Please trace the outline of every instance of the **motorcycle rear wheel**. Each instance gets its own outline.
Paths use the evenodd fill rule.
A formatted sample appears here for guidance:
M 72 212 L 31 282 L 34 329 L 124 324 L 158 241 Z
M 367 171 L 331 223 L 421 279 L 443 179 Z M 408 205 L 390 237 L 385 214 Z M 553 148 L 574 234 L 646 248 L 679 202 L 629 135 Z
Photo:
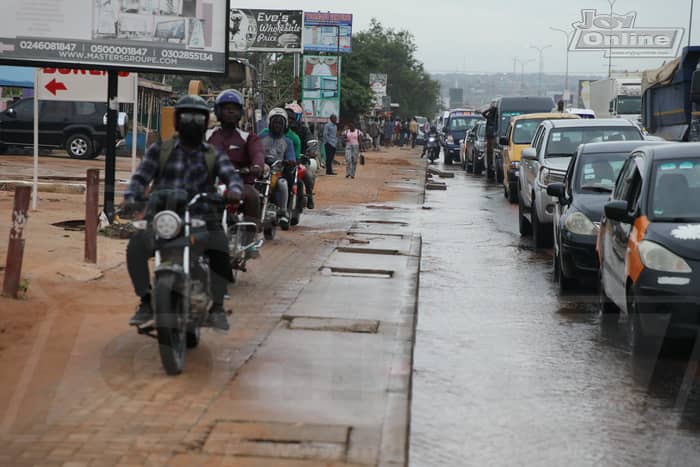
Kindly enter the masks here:
M 178 278 L 175 274 L 162 274 L 157 277 L 155 287 L 156 310 L 155 317 L 161 362 L 167 375 L 177 375 L 181 373 L 184 367 L 187 339 L 186 325 L 183 313 L 183 298 L 176 289 Z
M 300 220 L 305 204 L 304 183 L 299 183 L 297 187 L 297 196 L 295 209 L 291 212 L 291 216 L 290 221 L 291 226 L 295 226 L 299 224 Z

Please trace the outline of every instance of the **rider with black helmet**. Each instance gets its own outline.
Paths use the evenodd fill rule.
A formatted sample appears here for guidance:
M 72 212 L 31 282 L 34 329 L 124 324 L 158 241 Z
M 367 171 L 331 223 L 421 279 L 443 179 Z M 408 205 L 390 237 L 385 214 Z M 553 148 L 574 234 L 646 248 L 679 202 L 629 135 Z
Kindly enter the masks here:
M 250 173 L 242 176 L 244 182 L 243 197 L 243 210 L 247 222 L 254 222 L 260 227 L 261 204 L 259 194 L 255 187 L 255 181 L 262 176 L 265 159 L 262 144 L 256 134 L 246 132 L 238 128 L 245 106 L 245 97 L 238 91 L 231 88 L 220 93 L 216 98 L 214 110 L 221 127 L 215 130 L 209 138 L 208 142 L 227 155 L 236 169 L 249 169 Z M 252 249 L 248 251 L 249 257 L 256 257 L 258 254 L 257 250 Z M 243 243 L 247 245 L 253 242 L 254 238 L 244 238 Z
M 132 212 L 137 210 L 135 203 L 143 199 L 147 187 L 152 183 L 154 188 L 169 188 L 186 190 L 190 196 L 215 190 L 214 180 L 217 176 L 228 188 L 226 198 L 229 203 L 240 202 L 244 185 L 227 156 L 204 142 L 209 116 L 209 109 L 205 101 L 199 96 L 189 95 L 179 99 L 175 106 L 175 125 L 177 136 L 160 144 L 156 143 L 149 148 L 137 171 L 133 174 L 122 205 L 122 212 Z M 219 222 L 207 222 L 210 233 L 207 248 L 212 274 L 211 278 L 213 305 L 210 311 L 213 327 L 222 330 L 228 330 L 229 326 L 223 306 L 228 281 L 232 280 L 227 238 Z M 151 306 L 151 290 L 148 265 L 148 260 L 155 253 L 151 234 L 141 231 L 132 236 L 127 247 L 127 267 L 136 293 L 142 301 L 129 323 L 137 327 L 153 319 L 153 310 Z

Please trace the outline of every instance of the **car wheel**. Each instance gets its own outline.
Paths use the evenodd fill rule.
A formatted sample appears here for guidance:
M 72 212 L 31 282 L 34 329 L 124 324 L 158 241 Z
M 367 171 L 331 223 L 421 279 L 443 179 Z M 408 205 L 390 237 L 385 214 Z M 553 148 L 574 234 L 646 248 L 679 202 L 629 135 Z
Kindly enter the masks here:
M 531 224 L 524 215 L 525 208 L 524 207 L 524 202 L 519 195 L 519 206 L 518 210 L 519 226 L 519 231 L 521 236 L 525 236 L 530 235 L 531 231 Z
M 495 173 L 496 181 L 499 183 L 503 183 L 504 179 L 504 176 L 502 168 L 502 164 L 496 164 L 496 175 Z
M 619 314 L 619 309 L 607 296 L 605 292 L 603 278 L 602 268 L 602 264 L 599 273 L 598 287 L 599 305 L 599 310 L 601 315 L 605 316 Z
M 560 292 L 566 292 L 570 291 L 576 287 L 576 280 L 569 278 L 564 274 L 563 269 L 561 265 L 561 256 L 559 253 L 555 253 L 554 258 L 554 269 L 555 273 L 554 276 L 559 285 Z
M 74 159 L 78 159 L 82 160 L 95 158 L 97 154 L 94 150 L 92 139 L 86 135 L 78 133 L 70 136 L 66 142 L 66 150 L 69 156 Z
M 662 342 L 663 338 L 658 338 L 654 336 L 650 336 L 645 334 L 641 326 L 640 319 L 640 315 L 638 302 L 632 288 L 628 286 L 627 295 L 627 307 L 630 342 L 633 354 L 639 356 L 650 356 L 657 353 Z
M 512 204 L 516 204 L 518 201 L 518 184 L 516 183 L 509 183 L 508 186 L 509 186 L 508 191 L 508 201 Z
M 535 248 L 540 249 L 546 248 L 552 246 L 551 229 L 545 224 L 541 224 L 538 217 L 537 213 L 537 209 L 533 202 L 531 210 L 532 214 L 532 229 Z

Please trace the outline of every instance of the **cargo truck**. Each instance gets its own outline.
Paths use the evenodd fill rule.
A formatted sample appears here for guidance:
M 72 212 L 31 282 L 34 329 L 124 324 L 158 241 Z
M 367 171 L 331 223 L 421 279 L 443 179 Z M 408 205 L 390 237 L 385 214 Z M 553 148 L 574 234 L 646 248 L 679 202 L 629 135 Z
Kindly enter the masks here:
M 642 118 L 644 129 L 651 135 L 661 137 L 670 141 L 700 141 L 700 73 L 697 69 L 700 58 L 700 46 L 692 46 L 684 48 L 680 57 L 658 69 L 644 71 L 642 87 L 643 96 L 642 109 Z
M 597 81 L 590 83 L 590 102 L 591 108 L 595 113 L 598 118 L 624 118 L 637 124 L 641 123 L 641 77 L 631 76 L 626 77 L 614 77 L 607 79 Z

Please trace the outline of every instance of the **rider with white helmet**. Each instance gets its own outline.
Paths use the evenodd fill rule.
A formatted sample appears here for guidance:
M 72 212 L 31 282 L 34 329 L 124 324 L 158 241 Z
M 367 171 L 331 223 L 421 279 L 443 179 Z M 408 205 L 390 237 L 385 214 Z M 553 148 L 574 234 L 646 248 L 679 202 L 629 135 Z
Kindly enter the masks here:
M 261 133 L 260 137 L 263 147 L 266 163 L 271 164 L 277 161 L 285 161 L 287 166 L 296 166 L 296 157 L 292 141 L 285 136 L 288 129 L 288 119 L 286 111 L 281 108 L 273 108 L 268 115 L 268 129 Z M 279 222 L 282 229 L 286 231 L 289 227 L 289 215 L 287 211 L 289 196 L 289 186 L 287 180 L 281 176 L 277 183 L 276 192 L 277 203 L 279 210 Z

